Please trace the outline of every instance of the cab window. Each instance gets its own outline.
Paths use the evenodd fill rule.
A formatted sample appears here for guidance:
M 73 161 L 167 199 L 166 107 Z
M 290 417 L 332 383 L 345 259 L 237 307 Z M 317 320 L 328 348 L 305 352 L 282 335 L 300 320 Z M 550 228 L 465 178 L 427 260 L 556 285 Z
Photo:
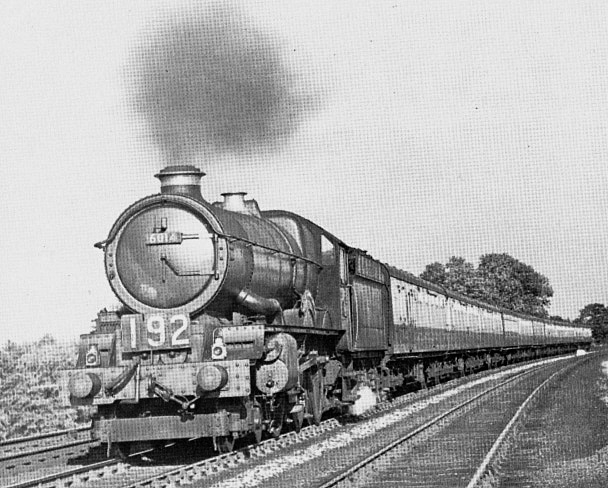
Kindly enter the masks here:
M 324 236 L 321 236 L 321 242 L 322 264 L 324 266 L 330 266 L 335 264 L 335 245 Z
M 339 249 L 340 269 L 340 279 L 342 284 L 344 285 L 348 284 L 348 257 L 344 249 Z

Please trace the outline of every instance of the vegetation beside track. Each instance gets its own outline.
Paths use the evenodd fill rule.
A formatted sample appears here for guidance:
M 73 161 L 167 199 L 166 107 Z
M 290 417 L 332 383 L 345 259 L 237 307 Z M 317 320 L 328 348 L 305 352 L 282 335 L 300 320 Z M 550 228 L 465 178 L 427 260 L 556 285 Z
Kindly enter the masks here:
M 0 441 L 12 438 L 33 435 L 85 425 L 88 419 L 86 410 L 78 411 L 63 405 L 59 396 L 58 381 L 58 370 L 73 365 L 76 357 L 76 343 L 60 343 L 50 336 L 45 336 L 39 341 L 20 344 L 9 342 L 0 347 Z

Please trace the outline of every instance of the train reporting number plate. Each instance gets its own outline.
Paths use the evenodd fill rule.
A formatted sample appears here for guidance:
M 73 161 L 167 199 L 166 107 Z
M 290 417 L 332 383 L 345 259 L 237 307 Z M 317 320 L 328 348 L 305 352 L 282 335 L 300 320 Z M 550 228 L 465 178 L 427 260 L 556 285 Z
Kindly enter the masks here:
M 146 235 L 146 245 L 158 245 L 177 244 L 181 244 L 183 240 L 183 236 L 182 232 L 154 232 Z
M 156 349 L 178 349 L 190 347 L 190 321 L 187 314 L 177 314 L 173 315 L 163 314 L 146 315 L 136 314 L 131 315 L 125 315 L 121 318 L 122 340 L 122 344 L 125 351 L 136 351 Z

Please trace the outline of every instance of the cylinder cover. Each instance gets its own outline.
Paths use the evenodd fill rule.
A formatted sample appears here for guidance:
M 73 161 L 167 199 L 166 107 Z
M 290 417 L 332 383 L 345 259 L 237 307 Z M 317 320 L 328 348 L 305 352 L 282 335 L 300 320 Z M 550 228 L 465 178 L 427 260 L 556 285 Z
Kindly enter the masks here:
M 298 364 L 297 343 L 294 337 L 288 334 L 280 333 L 269 338 L 265 345 L 267 352 L 266 361 L 258 365 L 256 373 L 256 386 L 263 393 L 269 395 L 288 390 L 297 384 L 298 380 Z
M 261 365 L 256 372 L 256 387 L 263 393 L 270 395 L 277 393 L 286 389 L 289 379 L 289 371 L 287 365 L 283 361 L 278 360 L 273 363 Z

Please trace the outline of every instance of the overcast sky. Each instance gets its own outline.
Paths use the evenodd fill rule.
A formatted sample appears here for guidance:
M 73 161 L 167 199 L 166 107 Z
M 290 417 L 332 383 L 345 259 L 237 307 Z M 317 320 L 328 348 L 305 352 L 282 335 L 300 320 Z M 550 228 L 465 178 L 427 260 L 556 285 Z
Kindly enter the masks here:
M 588 302 L 608 303 L 608 246 L 606 224 L 608 193 L 608 7 L 605 1 L 335 1 L 265 1 L 236 3 L 234 9 L 280 50 L 283 62 L 315 103 L 277 147 L 206 153 L 194 161 L 207 174 L 202 183 L 203 196 L 214 202 L 222 191 L 247 191 L 264 209 L 281 208 L 300 213 L 346 241 L 395 266 L 419 274 L 426 264 L 458 255 L 474 263 L 486 252 L 507 252 L 547 276 L 555 291 L 550 312 L 574 319 Z M 145 123 L 126 100 L 135 46 L 142 43 L 142 32 L 151 32 L 173 15 L 205 15 L 186 3 L 139 1 L 5 1 L 0 2 L 0 168 L 2 213 L 0 292 L 0 341 L 34 339 L 48 332 L 65 341 L 87 331 L 98 309 L 116 302 L 103 273 L 103 254 L 92 245 L 105 238 L 116 217 L 132 202 L 159 189 L 154 174 L 168 161 L 145 133 Z

